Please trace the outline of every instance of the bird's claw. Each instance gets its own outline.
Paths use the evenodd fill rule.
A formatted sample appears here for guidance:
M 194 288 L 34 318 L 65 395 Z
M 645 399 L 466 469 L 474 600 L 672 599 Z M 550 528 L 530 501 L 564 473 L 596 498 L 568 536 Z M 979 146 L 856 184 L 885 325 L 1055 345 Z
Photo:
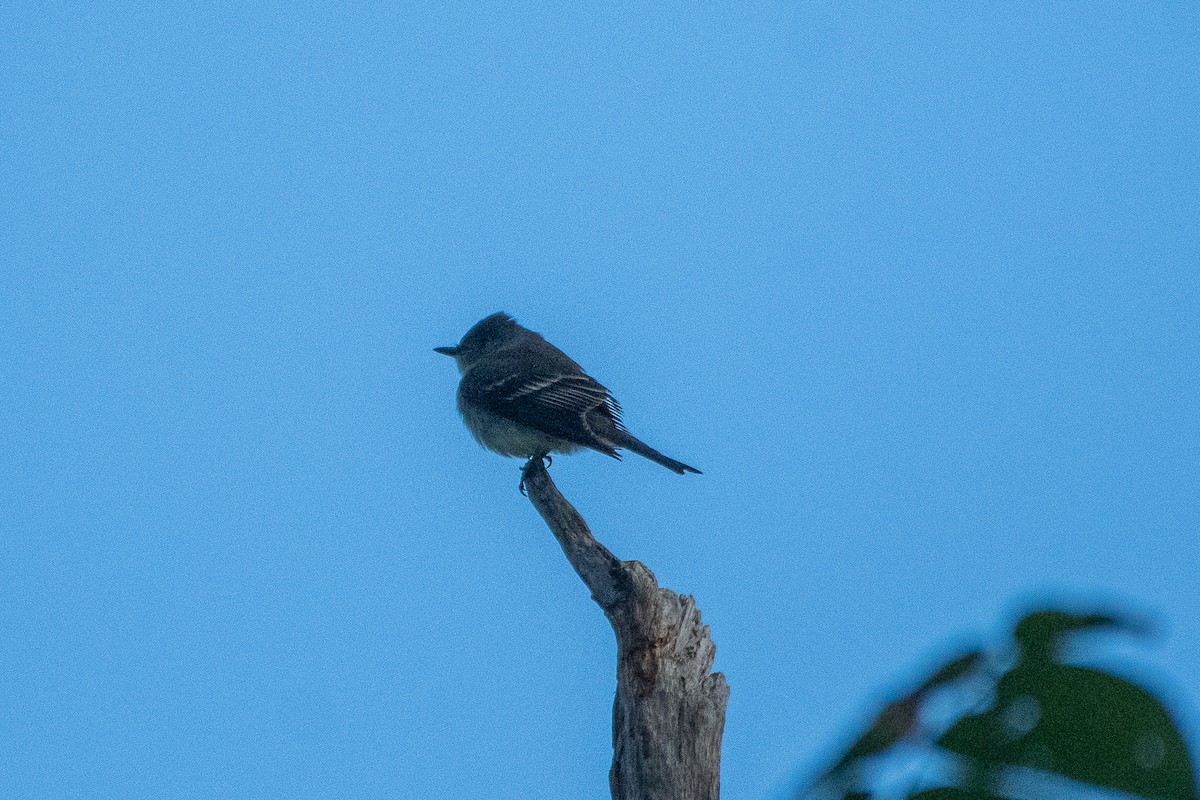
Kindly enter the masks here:
M 543 462 L 545 467 L 549 467 L 553 460 L 549 453 L 538 456 L 533 456 L 525 463 L 521 469 L 521 480 L 519 484 L 519 490 L 522 496 L 528 496 L 526 488 L 525 477 L 526 471 L 535 460 Z

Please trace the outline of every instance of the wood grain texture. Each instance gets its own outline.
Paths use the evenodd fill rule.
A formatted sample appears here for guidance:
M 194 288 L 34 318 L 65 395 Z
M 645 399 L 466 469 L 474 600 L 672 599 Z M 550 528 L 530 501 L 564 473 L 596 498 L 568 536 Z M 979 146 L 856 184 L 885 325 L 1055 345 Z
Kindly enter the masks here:
M 608 618 L 617 637 L 618 656 L 613 735 L 614 757 L 609 777 L 613 800 L 718 800 L 720 751 L 729 688 L 722 674 L 711 671 L 716 648 L 692 598 L 659 587 L 653 573 L 638 561 L 621 561 L 595 539 L 581 515 L 561 496 L 540 459 L 533 459 L 523 470 L 523 484 L 532 503 L 548 525 L 570 562 Z

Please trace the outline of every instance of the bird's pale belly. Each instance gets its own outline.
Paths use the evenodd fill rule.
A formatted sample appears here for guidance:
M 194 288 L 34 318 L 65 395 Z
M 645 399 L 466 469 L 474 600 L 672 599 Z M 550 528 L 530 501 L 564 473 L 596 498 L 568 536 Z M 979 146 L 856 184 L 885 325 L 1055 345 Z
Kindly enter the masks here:
M 470 408 L 459 402 L 459 408 L 467 428 L 482 446 L 504 456 L 528 458 L 550 452 L 573 453 L 585 448 L 579 445 L 544 433 L 487 411 Z

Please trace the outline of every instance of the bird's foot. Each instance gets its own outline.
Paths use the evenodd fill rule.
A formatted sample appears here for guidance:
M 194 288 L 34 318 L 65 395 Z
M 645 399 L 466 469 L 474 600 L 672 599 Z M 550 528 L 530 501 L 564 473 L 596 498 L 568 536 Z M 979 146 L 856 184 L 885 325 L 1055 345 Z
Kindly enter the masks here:
M 526 472 L 536 460 L 545 467 L 551 466 L 553 458 L 547 453 L 531 457 L 521 468 L 521 480 L 519 484 L 519 490 L 522 495 L 527 497 L 526 482 Z

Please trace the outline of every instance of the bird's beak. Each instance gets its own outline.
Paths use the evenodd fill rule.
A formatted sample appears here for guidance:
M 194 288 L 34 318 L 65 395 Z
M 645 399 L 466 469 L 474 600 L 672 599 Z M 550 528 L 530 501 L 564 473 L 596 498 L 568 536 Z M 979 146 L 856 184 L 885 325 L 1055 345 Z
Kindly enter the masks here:
M 434 347 L 434 351 L 444 355 L 453 357 L 458 355 L 459 349 L 458 347 Z

